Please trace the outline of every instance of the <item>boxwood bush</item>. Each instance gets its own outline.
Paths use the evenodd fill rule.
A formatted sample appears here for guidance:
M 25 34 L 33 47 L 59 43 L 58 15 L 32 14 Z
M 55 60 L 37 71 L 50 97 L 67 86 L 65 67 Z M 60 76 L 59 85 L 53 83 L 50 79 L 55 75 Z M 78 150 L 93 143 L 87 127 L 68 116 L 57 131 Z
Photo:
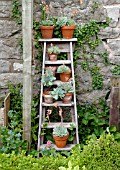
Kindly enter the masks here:
M 25 156 L 25 155 L 24 151 L 22 154 L 17 155 L 16 156 L 14 152 L 11 154 L 0 154 L 0 169 L 3 170 L 53 170 L 58 170 L 60 166 L 67 167 L 68 167 L 68 161 L 72 162 L 72 167 L 76 167 L 78 165 L 80 170 L 120 170 L 120 144 L 115 141 L 113 135 L 103 133 L 98 140 L 95 136 L 95 138 L 91 138 L 87 145 L 85 145 L 81 150 L 79 145 L 76 145 L 73 149 L 70 156 L 67 158 L 59 154 L 55 156 L 44 156 L 38 159 L 31 156 Z

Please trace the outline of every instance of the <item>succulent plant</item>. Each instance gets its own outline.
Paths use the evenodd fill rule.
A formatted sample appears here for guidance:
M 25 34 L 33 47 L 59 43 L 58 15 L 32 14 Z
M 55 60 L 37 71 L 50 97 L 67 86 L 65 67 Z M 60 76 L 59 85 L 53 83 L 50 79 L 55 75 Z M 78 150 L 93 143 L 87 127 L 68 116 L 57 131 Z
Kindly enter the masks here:
M 66 91 L 62 90 L 62 88 L 58 86 L 59 87 L 52 89 L 54 90 L 50 92 L 50 93 L 55 100 L 58 100 L 59 96 L 61 99 L 65 96 L 65 92 Z
M 58 54 L 60 53 L 60 48 L 57 46 L 53 46 L 53 45 L 48 48 L 48 53 L 51 54 L 53 53 Z
M 63 64 L 64 65 L 60 65 L 57 69 L 58 74 L 59 73 L 70 72 L 71 71 L 69 67 Z
M 53 130 L 53 135 L 60 137 L 67 136 L 68 135 L 68 131 L 67 128 L 62 125 L 58 126 L 56 126 Z
M 57 26 L 58 24 L 60 27 L 65 26 L 71 26 L 76 25 L 76 23 L 73 19 L 66 17 L 60 17 L 57 22 Z
M 71 82 L 63 82 L 65 83 L 61 83 L 59 87 L 60 88 L 65 92 L 63 93 L 71 93 L 75 90 L 73 90 L 73 86 Z
M 42 26 L 53 26 L 54 25 L 53 21 L 52 21 L 48 19 L 44 20 L 42 20 L 40 24 Z
M 42 77 L 42 82 L 44 85 L 45 86 L 49 86 L 53 85 L 53 81 L 56 80 L 56 76 L 55 78 L 52 71 L 48 69 L 49 70 L 46 70 L 44 75 Z

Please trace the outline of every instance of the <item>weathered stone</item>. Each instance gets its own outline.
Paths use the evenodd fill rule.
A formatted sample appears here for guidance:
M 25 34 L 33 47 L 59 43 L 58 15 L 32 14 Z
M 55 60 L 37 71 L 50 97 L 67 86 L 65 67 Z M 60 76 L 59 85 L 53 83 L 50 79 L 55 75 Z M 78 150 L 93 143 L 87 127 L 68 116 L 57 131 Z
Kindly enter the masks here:
M 4 126 L 4 108 L 0 108 L 0 126 Z
M 103 4 L 107 5 L 120 4 L 120 1 L 118 0 L 102 0 L 103 2 Z
M 107 44 L 108 44 L 113 53 L 113 55 L 118 56 L 120 55 L 120 38 L 116 39 L 109 39 L 107 40 Z
M 111 28 L 109 27 L 105 28 L 103 30 L 103 27 L 99 33 L 100 38 L 103 39 L 116 38 L 118 38 L 120 34 L 120 29 L 118 28 Z
M 0 3 L 0 15 L 1 19 L 3 17 L 10 17 L 11 16 L 12 6 L 12 1 L 8 1 L 2 0 Z
M 0 74 L 0 87 L 3 88 L 7 87 L 7 83 L 11 83 L 10 82 L 14 84 L 17 84 L 18 82 L 22 83 L 23 74 L 21 73 L 3 73 L 5 74 Z
M 20 71 L 23 70 L 23 64 L 18 63 L 14 63 L 13 66 L 14 70 Z
M 10 71 L 10 62 L 5 60 L 0 60 L 0 73 L 10 72 L 8 71 Z
M 0 38 L 3 38 L 11 36 L 14 34 L 19 33 L 20 29 L 20 26 L 17 25 L 15 21 L 4 20 L 0 20 Z
M 104 8 L 106 8 L 108 17 L 113 19 L 111 20 L 110 24 L 111 27 L 116 27 L 120 16 L 119 10 L 120 12 L 120 6 L 116 7 L 112 6 L 111 7 L 107 6 Z

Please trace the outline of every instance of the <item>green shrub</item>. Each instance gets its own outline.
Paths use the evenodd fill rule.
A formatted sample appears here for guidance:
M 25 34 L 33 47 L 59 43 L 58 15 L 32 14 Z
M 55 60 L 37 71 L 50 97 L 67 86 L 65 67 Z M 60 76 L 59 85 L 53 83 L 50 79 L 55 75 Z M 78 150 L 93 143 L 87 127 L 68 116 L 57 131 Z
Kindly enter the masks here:
M 76 147 L 75 151 L 74 149 L 72 155 L 68 158 L 72 163 L 73 168 L 74 167 L 78 165 L 80 165 L 79 166 L 81 170 L 84 166 L 86 169 L 87 170 L 119 170 L 120 168 L 120 144 L 115 141 L 114 136 L 110 134 L 105 134 L 105 133 L 101 135 L 99 139 L 93 139 L 93 138 L 87 143 L 89 144 L 84 146 L 82 151 L 78 150 L 78 147 Z

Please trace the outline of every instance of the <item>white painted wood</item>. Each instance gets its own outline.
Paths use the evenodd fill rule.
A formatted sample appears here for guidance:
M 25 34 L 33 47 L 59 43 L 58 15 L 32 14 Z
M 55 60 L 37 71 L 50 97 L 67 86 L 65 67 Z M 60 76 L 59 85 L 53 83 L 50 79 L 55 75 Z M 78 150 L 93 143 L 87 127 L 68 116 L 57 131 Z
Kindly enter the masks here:
M 23 42 L 23 139 L 28 141 L 29 145 L 29 149 L 30 151 L 31 135 L 31 111 L 32 93 L 32 37 L 33 19 L 33 2 L 32 0 L 26 1 L 27 0 L 22 0 L 22 24 Z
M 77 40 L 77 38 L 68 39 L 60 38 L 62 39 L 58 38 L 54 38 L 50 39 L 39 39 L 40 42 L 76 42 Z
M 71 62 L 71 60 L 59 60 L 55 61 L 54 62 L 52 61 L 45 61 L 45 64 L 49 65 L 53 65 L 66 64 L 70 64 Z
M 48 123 L 47 128 L 55 128 L 57 126 L 61 125 L 61 123 L 62 122 L 56 122 L 52 123 Z M 71 124 L 75 127 L 76 126 L 75 122 L 64 123 L 63 121 L 62 125 L 66 127 L 67 128 L 69 128 Z M 43 124 L 40 126 L 43 127 Z
M 76 144 L 67 144 L 66 147 L 62 148 L 58 148 L 56 145 L 52 144 L 51 147 L 55 148 L 55 150 L 60 151 L 64 151 L 62 150 L 67 151 L 68 151 L 72 149 L 75 145 Z M 46 144 L 44 144 L 40 146 L 39 149 L 39 150 L 44 149 L 45 146 L 46 148 Z
M 61 101 L 55 101 L 54 103 L 48 104 L 44 102 L 43 101 L 42 106 L 55 106 L 55 103 L 57 103 L 57 106 L 66 106 L 67 107 L 75 105 L 74 104 L 74 102 L 72 102 L 68 104 L 66 104 Z

